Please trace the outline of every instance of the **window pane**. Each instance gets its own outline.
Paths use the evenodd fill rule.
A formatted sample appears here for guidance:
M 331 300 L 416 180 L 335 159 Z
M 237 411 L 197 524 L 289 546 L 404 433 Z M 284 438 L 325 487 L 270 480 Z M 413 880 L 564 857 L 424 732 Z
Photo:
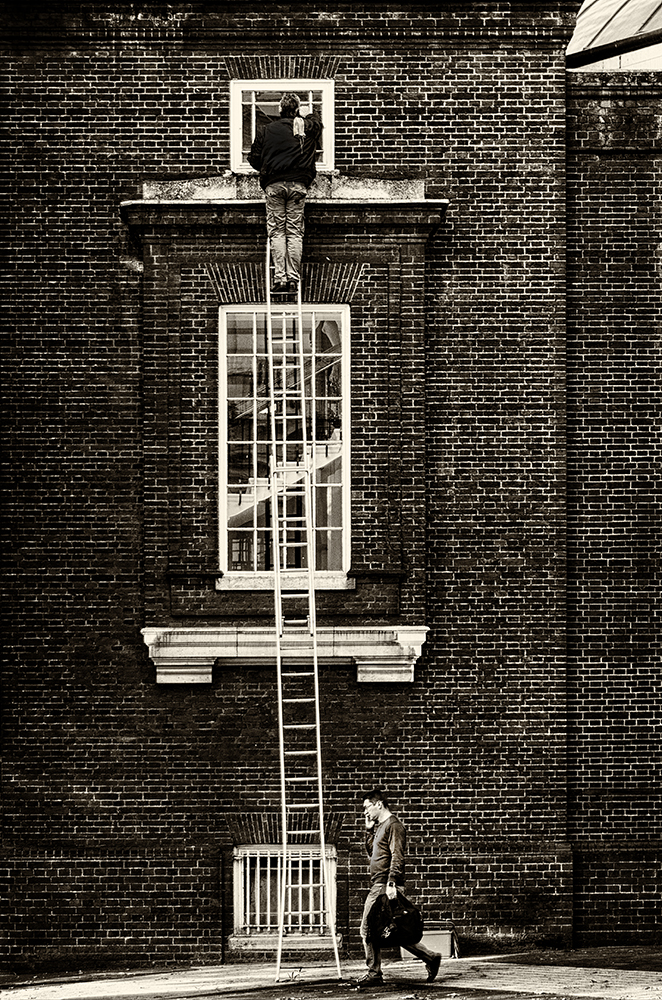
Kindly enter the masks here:
M 271 424 L 268 410 L 258 403 L 258 408 L 256 428 L 257 438 L 258 441 L 271 441 Z
M 256 350 L 258 354 L 267 354 L 267 325 L 266 316 L 264 313 L 260 313 L 255 317 L 256 323 Z
M 253 111 L 251 103 L 242 105 L 242 152 L 247 156 L 250 150 L 254 136 L 253 121 Z
M 341 393 L 341 362 L 337 360 L 335 355 L 330 357 L 327 355 L 317 355 L 315 361 L 316 371 L 315 388 L 317 397 L 340 397 Z
M 341 318 L 338 313 L 328 313 L 316 312 L 315 317 L 315 350 L 319 353 L 341 353 Z
M 342 537 L 340 531 L 318 531 L 316 534 L 316 571 L 338 571 L 342 569 Z
M 271 500 L 270 489 L 268 485 L 257 487 L 255 504 L 256 522 L 258 527 L 267 528 L 271 527 L 272 522 L 271 513 Z
M 268 445 L 256 445 L 256 458 L 257 462 L 256 469 L 256 473 L 258 484 L 268 485 L 269 477 L 270 462 L 269 449 Z
M 236 400 L 230 400 L 227 407 L 228 427 L 228 436 L 229 440 L 237 440 L 248 441 L 252 439 L 253 431 L 253 406 L 252 402 L 240 402 Z
M 229 568 L 234 571 L 242 571 L 253 572 L 253 532 L 230 531 L 228 536 L 229 544 Z
M 256 535 L 257 539 L 257 571 L 268 571 L 273 569 L 272 550 L 272 540 L 270 531 L 258 531 Z
M 243 398 L 253 396 L 253 366 L 251 357 L 241 356 L 234 356 L 227 359 L 227 392 L 229 397 L 238 397 Z
M 325 400 L 318 400 L 315 407 L 316 415 L 316 441 L 338 442 L 335 451 L 329 444 L 325 455 L 329 455 L 329 448 L 334 455 L 340 452 L 341 428 L 342 424 L 341 415 L 341 406 L 340 402 Z
M 237 444 L 228 444 L 227 455 L 228 453 L 228 483 L 235 483 L 248 482 L 249 478 L 253 478 L 253 450 L 251 446 L 245 443 Z
M 286 557 L 286 569 L 306 569 L 308 565 L 307 554 L 307 550 L 303 543 L 305 541 L 301 532 L 290 532 L 288 535 L 288 541 L 290 545 L 287 550 Z
M 316 526 L 321 528 L 325 527 L 342 528 L 342 492 L 340 487 L 318 487 L 315 491 L 315 520 Z
M 256 362 L 256 375 L 257 379 L 256 394 L 259 398 L 267 399 L 269 391 L 268 380 L 268 363 L 266 359 L 258 358 Z
M 301 445 L 295 443 L 291 444 L 287 443 L 284 449 L 285 455 L 285 460 L 290 463 L 300 464 L 303 460 L 303 449 Z M 293 480 L 297 481 L 297 476 L 294 474 Z
M 231 488 L 227 490 L 228 524 L 234 528 L 243 527 L 249 527 L 253 525 L 254 507 L 253 491 L 249 488 Z
M 315 472 L 315 482 L 318 484 L 335 484 L 342 485 L 342 465 L 341 446 L 338 442 L 337 450 L 333 450 L 330 446 L 324 449 L 325 459 L 318 462 Z M 318 452 L 322 449 L 318 446 Z
M 234 354 L 238 353 L 251 354 L 253 350 L 253 316 L 249 313 L 228 313 L 226 318 L 227 326 L 227 350 L 228 354 Z

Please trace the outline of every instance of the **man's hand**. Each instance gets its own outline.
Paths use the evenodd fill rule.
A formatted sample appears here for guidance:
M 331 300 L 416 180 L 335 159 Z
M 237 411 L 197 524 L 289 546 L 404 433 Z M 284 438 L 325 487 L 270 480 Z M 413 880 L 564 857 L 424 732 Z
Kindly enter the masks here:
M 388 882 L 386 889 L 386 894 L 389 899 L 395 899 L 397 896 L 397 889 L 395 883 Z
M 367 830 L 370 830 L 374 828 L 375 822 L 374 820 L 370 820 L 366 815 L 365 818 L 365 826 Z

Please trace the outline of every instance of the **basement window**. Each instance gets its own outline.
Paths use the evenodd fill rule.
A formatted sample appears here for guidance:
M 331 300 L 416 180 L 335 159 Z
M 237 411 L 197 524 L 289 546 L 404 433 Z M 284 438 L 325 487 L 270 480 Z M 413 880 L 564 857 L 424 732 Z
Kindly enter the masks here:
M 219 381 L 219 544 L 221 577 L 217 585 L 219 589 L 272 589 L 274 585 L 269 457 L 271 441 L 268 380 L 266 308 L 253 305 L 235 305 L 220 308 Z M 314 447 L 313 511 L 315 544 L 315 583 L 321 589 L 352 589 L 353 581 L 346 580 L 350 564 L 349 345 L 349 306 L 304 306 L 303 319 L 307 439 Z M 273 341 L 282 358 L 295 352 L 298 318 L 297 305 L 272 306 Z M 290 581 L 306 586 L 306 549 L 292 548 L 287 569 L 301 572 L 300 582 L 293 575 Z M 302 428 L 294 422 L 287 443 L 288 461 L 299 461 L 302 450 Z M 291 509 L 292 517 L 304 513 Z M 275 357 L 278 378 L 278 353 Z
M 263 949 L 277 946 L 279 902 L 283 867 L 282 847 L 278 845 L 249 845 L 235 848 L 233 880 L 234 904 L 234 935 L 230 942 L 231 947 L 237 949 L 248 948 Z M 285 933 L 293 944 L 293 938 L 300 947 L 320 947 L 320 937 L 329 937 L 319 847 L 312 846 L 289 846 L 288 851 L 288 865 L 289 869 L 285 902 Z M 330 898 L 331 910 L 335 913 L 337 856 L 335 847 L 326 845 L 326 883 Z
M 230 84 L 230 124 L 231 170 L 236 173 L 249 173 L 254 172 L 248 161 L 248 155 L 253 141 L 260 130 L 270 121 L 279 118 L 279 102 L 284 93 L 296 93 L 301 101 L 301 113 L 304 117 L 316 109 L 321 113 L 323 129 L 318 150 L 317 169 L 323 172 L 333 170 L 334 153 L 333 149 L 334 129 L 334 80 L 325 80 L 282 79 L 278 80 L 233 80 Z

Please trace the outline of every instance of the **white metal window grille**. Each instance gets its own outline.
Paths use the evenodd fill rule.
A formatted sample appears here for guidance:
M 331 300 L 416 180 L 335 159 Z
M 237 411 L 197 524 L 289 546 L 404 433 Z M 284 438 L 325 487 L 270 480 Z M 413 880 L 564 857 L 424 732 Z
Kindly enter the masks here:
M 231 170 L 235 172 L 251 172 L 248 157 L 252 143 L 259 129 L 271 120 L 279 117 L 279 102 L 284 93 L 296 93 L 301 102 L 300 113 L 305 116 L 315 109 L 321 113 L 323 130 L 318 149 L 317 168 L 321 171 L 333 171 L 334 117 L 334 82 L 330 80 L 233 80 L 230 85 Z
M 221 589 L 236 587 L 267 588 L 274 585 L 269 457 L 271 433 L 268 388 L 267 325 L 264 309 L 251 306 L 222 306 L 220 312 L 219 440 L 220 446 L 220 523 Z M 349 460 L 349 307 L 307 306 L 303 311 L 307 438 L 314 450 L 313 507 L 316 583 L 330 589 L 346 587 L 350 559 Z M 297 349 L 297 305 L 271 307 L 275 362 L 274 379 L 281 384 L 286 375 L 285 359 Z M 302 427 L 294 422 L 286 446 L 288 460 L 298 461 L 302 454 Z M 305 548 L 291 548 L 287 570 L 307 572 Z M 293 508 L 289 512 L 293 517 L 300 513 Z M 292 498 L 291 504 L 303 502 Z
M 278 909 L 282 882 L 283 860 L 282 847 L 273 844 L 234 848 L 234 934 L 241 936 L 278 934 Z M 319 847 L 294 847 L 288 850 L 288 873 L 285 903 L 285 933 L 289 935 L 324 935 L 327 931 L 327 909 L 325 903 Z M 331 893 L 332 912 L 335 912 L 336 852 L 334 846 L 326 846 L 327 879 L 326 891 Z

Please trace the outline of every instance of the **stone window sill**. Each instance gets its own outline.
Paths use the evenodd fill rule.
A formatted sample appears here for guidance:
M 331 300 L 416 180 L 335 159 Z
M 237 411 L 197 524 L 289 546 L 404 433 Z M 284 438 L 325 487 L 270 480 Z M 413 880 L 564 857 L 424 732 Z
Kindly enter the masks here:
M 231 936 L 228 941 L 229 950 L 234 953 L 253 952 L 276 952 L 278 945 L 278 934 L 262 934 L 244 935 L 236 934 Z M 312 934 L 287 934 L 285 939 L 287 947 L 299 951 L 317 951 L 331 949 L 332 941 L 329 934 Z M 337 934 L 336 939 L 339 947 L 342 947 L 342 935 Z
M 251 665 L 276 665 L 276 637 L 274 628 L 221 627 L 182 629 L 167 627 L 149 627 L 141 630 L 156 670 L 156 679 L 158 684 L 188 684 L 211 683 L 214 664 L 224 667 L 242 664 Z M 326 627 L 318 629 L 318 656 L 320 666 L 349 663 L 356 664 L 358 683 L 413 683 L 414 669 L 429 630 L 426 626 L 375 627 Z M 292 633 L 291 642 L 300 641 L 303 655 L 308 650 L 309 637 L 306 630 Z
M 228 573 L 215 579 L 215 588 L 219 591 L 260 591 L 265 590 L 274 592 L 274 573 L 264 573 Z M 356 590 L 356 580 L 341 572 L 336 573 L 330 572 L 315 575 L 315 590 Z M 307 572 L 297 574 L 288 571 L 287 580 L 287 585 L 294 588 L 307 589 Z

